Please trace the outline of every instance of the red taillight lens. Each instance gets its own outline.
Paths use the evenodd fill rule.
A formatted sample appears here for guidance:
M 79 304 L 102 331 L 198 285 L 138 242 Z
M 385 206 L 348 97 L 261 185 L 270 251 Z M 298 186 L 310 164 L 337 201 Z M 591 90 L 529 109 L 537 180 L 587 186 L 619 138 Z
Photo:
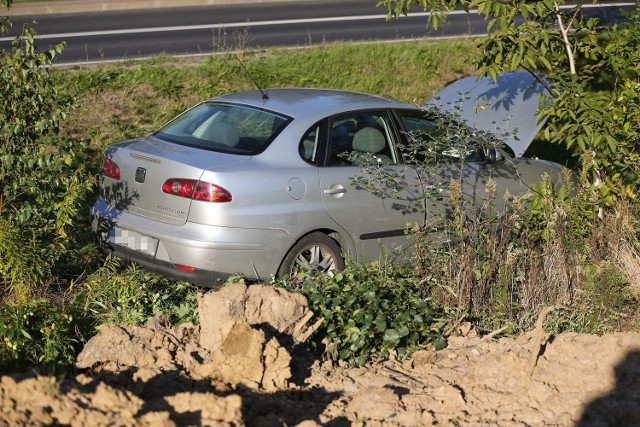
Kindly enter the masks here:
M 231 195 L 226 189 L 210 183 L 204 182 L 198 182 L 197 180 L 173 178 L 166 181 L 162 187 L 162 191 L 165 193 L 181 197 L 192 198 L 196 200 L 211 202 L 229 202 L 233 199 Z
M 181 271 L 188 272 L 193 272 L 196 270 L 195 267 L 188 266 L 180 264 L 175 264 L 176 269 Z
M 230 202 L 232 198 L 231 194 L 225 189 L 216 185 L 210 183 L 204 182 L 200 182 L 195 190 L 194 199 L 199 200 L 213 202 Z
M 118 165 L 113 161 L 106 157 L 103 159 L 102 170 L 102 175 L 118 180 L 120 179 L 120 169 Z
M 193 180 L 181 179 L 168 179 L 163 185 L 161 190 L 165 193 L 175 195 L 182 197 L 191 198 L 197 181 Z

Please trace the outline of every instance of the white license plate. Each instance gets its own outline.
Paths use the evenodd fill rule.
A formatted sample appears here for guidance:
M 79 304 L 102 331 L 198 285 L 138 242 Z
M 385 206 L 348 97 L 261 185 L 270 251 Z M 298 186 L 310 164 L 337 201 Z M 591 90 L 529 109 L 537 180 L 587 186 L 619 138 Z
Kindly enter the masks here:
M 158 244 L 158 240 L 152 237 L 143 235 L 134 231 L 113 227 L 110 231 L 108 242 L 147 254 L 153 256 L 156 254 Z

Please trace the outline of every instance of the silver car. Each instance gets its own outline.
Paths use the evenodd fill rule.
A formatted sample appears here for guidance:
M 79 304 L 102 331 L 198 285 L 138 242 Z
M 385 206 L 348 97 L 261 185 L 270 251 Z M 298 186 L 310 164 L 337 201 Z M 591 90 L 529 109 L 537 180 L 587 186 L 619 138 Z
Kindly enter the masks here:
M 100 196 L 92 207 L 93 227 L 100 245 L 118 256 L 136 262 L 151 271 L 208 287 L 217 286 L 233 273 L 259 279 L 295 274 L 301 267 L 329 273 L 343 268 L 345 255 L 357 261 L 379 260 L 385 248 L 408 246 L 406 229 L 436 221 L 450 202 L 444 187 L 435 190 L 419 169 L 404 161 L 399 149 L 415 131 L 433 129 L 434 123 L 419 106 L 367 94 L 321 89 L 273 89 L 229 94 L 202 102 L 169 122 L 150 136 L 111 145 L 105 150 L 100 181 Z M 514 114 L 511 136 L 523 132 L 506 143 L 512 146 L 514 158 L 477 153 L 464 163 L 465 196 L 472 200 L 484 192 L 484 186 L 491 177 L 497 184 L 499 193 L 523 194 L 546 173 L 559 183 L 562 178 L 562 166 L 551 162 L 525 159 L 520 157 L 540 125 L 535 118 L 540 88 L 525 72 L 518 79 L 496 84 L 486 80 L 465 79 L 444 90 L 459 94 L 458 83 L 470 99 L 487 103 L 490 114 Z M 361 153 L 402 176 L 407 188 L 390 198 L 382 198 L 352 183 L 363 167 L 353 154 Z M 431 102 L 444 103 L 441 95 Z M 436 198 L 424 195 L 442 193 Z

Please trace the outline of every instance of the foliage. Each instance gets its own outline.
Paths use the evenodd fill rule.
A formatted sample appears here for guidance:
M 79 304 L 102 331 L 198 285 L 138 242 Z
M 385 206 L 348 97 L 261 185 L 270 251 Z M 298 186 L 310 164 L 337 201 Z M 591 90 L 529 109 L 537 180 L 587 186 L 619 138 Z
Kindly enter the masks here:
M 22 369 L 29 365 L 44 364 L 48 366 L 50 370 L 58 372 L 74 364 L 79 342 L 74 335 L 72 314 L 58 307 L 45 299 L 35 299 L 25 303 L 0 305 L 0 352 L 0 369 Z
M 638 84 L 640 61 L 640 14 L 637 8 L 629 20 L 609 27 L 602 27 L 597 19 L 584 17 L 585 2 L 508 0 L 384 0 L 380 3 L 386 7 L 390 16 L 398 17 L 409 12 L 411 6 L 416 4 L 431 12 L 426 22 L 435 29 L 446 20 L 446 12 L 459 8 L 485 16 L 488 36 L 475 41 L 478 54 L 469 58 L 481 75 L 489 75 L 494 79 L 504 71 L 523 69 L 533 72 L 543 72 L 552 82 L 548 89 L 550 101 L 540 113 L 549 119 L 544 135 L 548 141 L 562 144 L 571 149 L 579 156 L 586 152 L 592 152 L 597 176 L 600 172 L 617 177 L 634 192 L 640 184 L 635 168 L 627 164 L 627 158 L 637 156 L 638 113 Z M 616 199 L 611 197 L 605 201 L 611 204 Z
M 83 311 L 89 313 L 96 324 L 106 323 L 144 325 L 153 320 L 160 320 L 175 324 L 198 321 L 197 300 L 197 286 L 184 282 L 179 282 L 146 272 L 133 264 L 123 267 L 123 262 L 109 256 L 104 266 L 82 282 L 75 285 L 71 290 L 75 304 Z
M 253 87 L 232 56 L 220 55 L 203 62 L 162 57 L 142 62 L 63 70 L 39 66 L 27 72 L 42 73 L 46 82 L 57 88 L 57 95 L 44 91 L 44 99 L 71 100 L 61 92 L 76 95 L 81 109 L 56 108 L 47 111 L 59 119 L 45 122 L 47 131 L 33 140 L 33 163 L 20 159 L 22 166 L 1 178 L 20 180 L 24 193 L 13 193 L 11 207 L 5 196 L 0 221 L 0 275 L 4 286 L 24 284 L 19 303 L 0 306 L 9 332 L 0 332 L 1 337 L 17 337 L 16 350 L 22 349 L 19 357 L 2 350 L 4 367 L 23 367 L 27 364 L 56 360 L 64 366 L 83 339 L 76 334 L 77 327 L 87 339 L 104 322 L 128 322 L 143 324 L 155 319 L 168 319 L 173 322 L 196 321 L 195 287 L 161 278 L 111 259 L 87 277 L 81 271 L 103 261 L 90 247 L 88 204 L 89 175 L 97 173 L 102 149 L 112 141 L 145 135 L 179 112 L 202 98 Z M 548 252 L 533 251 L 536 242 L 554 242 L 543 237 L 556 235 L 561 228 L 541 227 L 557 214 L 556 224 L 564 224 L 553 192 L 540 203 L 536 215 L 524 220 L 524 212 L 513 207 L 512 227 L 497 227 L 491 215 L 476 217 L 474 227 L 480 235 L 452 256 L 449 250 L 464 230 L 472 230 L 459 220 L 448 244 L 429 245 L 428 234 L 415 234 L 425 247 L 420 269 L 410 273 L 387 266 L 355 266 L 339 279 L 315 278 L 299 285 L 316 290 L 316 303 L 335 324 L 331 333 L 337 350 L 354 363 L 386 354 L 394 345 L 402 355 L 417 347 L 407 336 L 401 337 L 404 323 L 420 333 L 420 346 L 445 336 L 442 323 L 451 316 L 434 301 L 443 301 L 465 314 L 475 307 L 479 325 L 486 329 L 505 324 L 524 327 L 542 299 L 535 299 L 561 282 L 552 282 L 545 288 L 542 278 L 559 277 L 563 267 L 549 245 Z M 463 58 L 477 56 L 467 40 L 364 45 L 336 44 L 295 52 L 270 51 L 243 55 L 249 71 L 265 86 L 327 86 L 386 94 L 399 99 L 423 101 L 446 83 L 472 71 Z M 631 242 L 628 251 L 633 254 L 635 241 L 630 230 L 610 228 L 636 213 L 623 214 L 621 202 L 604 212 L 600 219 L 592 201 L 606 199 L 608 190 L 587 188 L 570 208 L 571 237 L 566 245 L 573 263 L 573 303 L 556 306 L 555 330 L 616 330 L 627 319 L 629 274 L 616 256 L 623 241 Z M 606 97 L 611 119 L 617 115 L 615 127 L 625 132 L 627 149 L 632 157 L 635 141 L 624 127 L 637 111 L 637 88 L 629 78 L 628 85 L 603 84 L 604 90 L 615 90 L 616 98 Z M 24 313 L 33 304 L 50 308 L 37 310 L 38 324 L 48 327 L 55 323 L 57 336 L 32 333 L 14 313 Z M 452 303 L 454 295 L 462 295 L 458 288 L 461 270 L 474 279 L 464 284 L 477 298 L 475 305 Z M 490 233 L 515 231 L 533 236 L 530 246 L 517 247 Z M 386 316 L 386 328 L 397 332 L 386 336 L 367 325 L 365 314 L 377 316 L 380 311 Z M 519 301 L 526 277 L 541 277 L 531 289 L 526 311 Z M 405 310 L 433 320 L 416 326 L 411 319 L 394 322 Z M 359 335 L 347 328 L 352 309 L 357 309 L 353 323 L 358 331 L 368 330 L 366 341 L 358 348 Z M 372 293 L 379 305 L 375 313 L 362 305 Z M 620 157 L 618 165 L 632 174 L 636 165 Z M 634 56 L 634 38 L 620 55 Z M 56 304 L 32 298 L 34 293 L 48 296 Z M 618 200 L 634 194 L 634 186 L 617 196 Z M 59 317 L 73 313 L 70 327 Z M 529 264 L 514 262 L 514 256 L 533 261 Z M 620 274 L 604 272 L 607 262 Z M 429 292 L 423 308 L 417 297 Z M 611 65 L 623 70 L 626 60 L 615 63 Z M 359 297 L 348 308 L 350 293 Z M 481 252 L 476 261 L 470 262 L 473 251 Z M 628 182 L 612 175 L 611 183 Z M 384 58 L 372 67 L 371 57 Z M 40 166 L 37 159 L 51 154 Z M 475 292 L 487 283 L 487 292 Z M 465 258 L 469 267 L 460 268 Z M 591 173 L 585 168 L 587 183 Z M 19 329 L 27 330 L 30 340 Z
M 444 332 L 445 323 L 442 321 L 443 309 L 421 293 L 420 288 L 398 266 L 368 266 L 352 263 L 343 271 L 331 277 L 325 275 L 317 276 L 300 275 L 296 281 L 281 284 L 291 290 L 300 292 L 306 296 L 313 311 L 324 319 L 323 325 L 317 333 L 327 341 L 327 352 L 335 359 L 344 360 L 355 366 L 361 366 L 372 358 L 387 357 L 391 350 L 395 350 L 400 357 L 409 356 L 413 351 L 432 343 L 437 350 L 446 347 Z
M 21 37 L 14 39 L 11 51 L 0 51 L 0 189 L 0 234 L 4 237 L 0 241 L 0 284 L 5 290 L 5 296 L 19 300 L 27 298 L 46 285 L 53 267 L 74 244 L 72 237 L 77 229 L 72 226 L 84 198 L 91 189 L 92 181 L 78 162 L 78 147 L 57 138 L 61 119 L 65 118 L 74 100 L 60 93 L 51 76 L 49 68 L 54 58 L 63 49 L 61 44 L 41 54 L 35 47 L 35 35 L 32 29 L 26 27 Z M 28 247 L 29 251 L 18 250 L 20 245 Z M 7 24 L 3 21 L 1 25 L 3 34 Z

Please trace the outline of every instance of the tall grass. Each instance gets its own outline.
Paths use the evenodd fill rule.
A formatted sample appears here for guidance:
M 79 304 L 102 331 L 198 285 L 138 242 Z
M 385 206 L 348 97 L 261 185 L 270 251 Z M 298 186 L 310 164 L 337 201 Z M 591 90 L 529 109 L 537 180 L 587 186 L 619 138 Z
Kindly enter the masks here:
M 638 237 L 637 204 L 631 199 L 621 199 L 615 207 L 602 210 L 596 202 L 599 187 L 590 184 L 585 173 L 576 183 L 566 176 L 567 185 L 558 192 L 547 179 L 536 186 L 531 194 L 516 198 L 506 195 L 506 211 L 499 216 L 493 208 L 496 194 L 489 181 L 485 202 L 473 212 L 462 206 L 461 199 L 453 200 L 458 217 L 447 229 L 449 234 L 435 246 L 425 230 L 420 229 L 417 250 L 420 261 L 417 273 L 422 279 L 425 294 L 434 297 L 447 307 L 454 307 L 474 320 L 480 329 L 491 330 L 504 327 L 513 332 L 527 330 L 534 326 L 538 314 L 546 307 L 554 308 L 547 325 L 555 332 L 570 331 L 594 333 L 638 328 L 637 312 L 638 288 L 636 275 L 640 266 L 640 244 Z

